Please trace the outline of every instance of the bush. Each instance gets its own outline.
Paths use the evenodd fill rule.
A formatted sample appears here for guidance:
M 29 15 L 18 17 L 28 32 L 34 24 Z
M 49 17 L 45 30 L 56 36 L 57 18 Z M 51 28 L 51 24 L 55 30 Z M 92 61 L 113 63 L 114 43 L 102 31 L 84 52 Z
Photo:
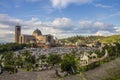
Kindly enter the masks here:
M 95 68 L 99 66 L 100 66 L 100 62 L 98 61 L 99 62 L 95 62 L 85 66 L 80 67 L 79 71 L 80 70 L 82 72 L 90 70 Z
M 63 58 L 62 62 L 61 63 L 61 69 L 64 71 L 66 71 L 70 73 L 71 75 L 71 73 L 75 73 L 77 70 L 77 66 L 78 68 L 77 63 L 77 62 L 75 58 L 76 58 L 74 54 L 66 54 Z
M 61 61 L 61 56 L 57 54 L 50 54 L 47 60 L 48 64 L 52 64 L 54 67 L 55 64 L 59 64 Z
M 17 73 L 17 69 L 14 67 L 10 65 L 5 65 L 4 68 L 4 70 L 9 72 L 12 73 Z
M 80 73 L 81 72 L 87 71 L 87 66 L 81 66 L 79 69 Z

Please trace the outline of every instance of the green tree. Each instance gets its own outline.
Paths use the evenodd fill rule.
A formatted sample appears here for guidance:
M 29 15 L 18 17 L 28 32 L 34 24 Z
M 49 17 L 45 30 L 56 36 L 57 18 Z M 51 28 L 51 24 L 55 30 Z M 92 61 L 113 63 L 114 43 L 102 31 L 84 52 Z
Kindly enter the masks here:
M 19 68 L 20 67 L 21 68 L 23 63 L 22 59 L 20 55 L 18 55 L 15 59 L 15 65 Z
M 7 65 L 14 65 L 15 59 L 14 61 L 14 56 L 13 52 L 6 52 L 4 55 L 4 64 Z
M 77 67 L 77 61 L 75 55 L 73 54 L 66 54 L 66 56 L 65 54 L 61 63 L 61 68 L 63 71 L 67 71 L 69 73 L 75 73 L 77 70 L 78 65 Z
M 50 54 L 47 60 L 48 64 L 52 64 L 54 67 L 55 64 L 59 64 L 61 61 L 61 56 L 57 54 Z
M 21 58 L 22 56 L 23 68 L 24 68 L 28 71 L 32 70 L 33 68 L 33 66 L 36 62 L 35 56 L 32 56 L 30 52 L 26 50 L 26 51 L 23 52 Z
M 3 66 L 5 70 L 11 73 L 13 73 L 17 72 L 17 70 L 15 64 L 15 57 L 13 52 L 6 52 L 4 55 L 4 61 L 3 59 L 4 66 Z

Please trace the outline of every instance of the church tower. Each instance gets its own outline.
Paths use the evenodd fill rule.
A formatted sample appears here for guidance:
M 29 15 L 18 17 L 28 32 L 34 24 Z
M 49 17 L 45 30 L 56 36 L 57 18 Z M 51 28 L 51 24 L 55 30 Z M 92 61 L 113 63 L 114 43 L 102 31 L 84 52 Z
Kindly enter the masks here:
M 15 25 L 15 43 L 19 43 L 19 37 L 21 34 L 21 26 L 17 25 L 16 27 Z

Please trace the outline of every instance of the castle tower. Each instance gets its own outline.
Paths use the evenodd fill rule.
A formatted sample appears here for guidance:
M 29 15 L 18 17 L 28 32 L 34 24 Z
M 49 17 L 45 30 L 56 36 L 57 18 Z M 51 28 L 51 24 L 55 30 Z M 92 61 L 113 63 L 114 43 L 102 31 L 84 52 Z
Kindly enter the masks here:
M 15 25 L 15 43 L 19 43 L 19 37 L 21 34 L 21 26 L 17 25 L 16 27 Z

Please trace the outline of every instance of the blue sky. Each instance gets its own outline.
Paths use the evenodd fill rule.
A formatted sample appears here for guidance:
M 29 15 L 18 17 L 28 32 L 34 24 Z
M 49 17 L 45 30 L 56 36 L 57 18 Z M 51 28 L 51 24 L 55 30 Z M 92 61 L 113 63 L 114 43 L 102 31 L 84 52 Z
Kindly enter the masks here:
M 0 0 L 0 42 L 1 40 L 8 41 L 13 41 L 14 39 L 14 27 L 16 24 L 20 24 L 22 27 L 22 33 L 25 34 L 33 34 L 31 33 L 35 30 L 33 29 L 39 28 L 43 33 L 44 34 L 52 34 L 57 37 L 60 38 L 62 38 L 75 35 L 106 35 L 119 34 L 120 32 L 120 0 Z

